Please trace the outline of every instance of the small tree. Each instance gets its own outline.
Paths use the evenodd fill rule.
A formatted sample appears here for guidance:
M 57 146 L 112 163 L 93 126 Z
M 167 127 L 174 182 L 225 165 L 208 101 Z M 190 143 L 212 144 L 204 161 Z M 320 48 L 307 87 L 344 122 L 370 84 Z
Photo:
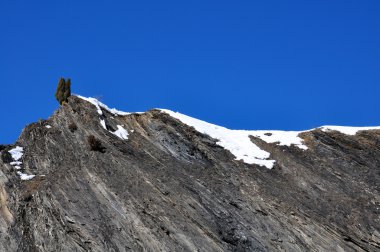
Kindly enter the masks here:
M 65 88 L 63 97 L 67 102 L 67 98 L 71 96 L 71 80 L 72 79 L 68 78 L 65 83 Z
M 68 97 L 72 96 L 71 95 L 71 80 L 69 79 L 65 80 L 64 78 L 60 78 L 55 95 L 55 97 L 62 106 L 63 102 L 67 102 Z
M 65 82 L 64 78 L 60 78 L 58 85 L 56 90 L 55 97 L 60 104 L 62 104 L 62 91 L 64 87 L 65 83 Z

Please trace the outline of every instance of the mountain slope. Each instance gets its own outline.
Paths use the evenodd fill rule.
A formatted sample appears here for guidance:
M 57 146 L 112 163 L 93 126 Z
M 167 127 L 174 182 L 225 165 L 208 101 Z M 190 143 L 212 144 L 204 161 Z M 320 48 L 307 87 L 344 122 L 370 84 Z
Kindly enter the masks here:
M 156 110 L 131 114 L 109 109 L 95 100 L 73 96 L 47 120 L 27 126 L 14 146 L 1 146 L 0 175 L 0 251 L 142 251 L 270 251 L 274 250 L 297 251 L 380 251 L 380 130 L 373 129 L 346 134 L 325 128 L 302 132 L 287 137 L 298 143 L 271 142 L 269 138 L 278 136 L 276 132 L 251 132 L 246 134 L 251 144 L 269 155 L 245 160 L 244 151 L 242 161 L 231 146 L 241 146 L 228 144 L 204 134 L 185 123 L 173 112 Z

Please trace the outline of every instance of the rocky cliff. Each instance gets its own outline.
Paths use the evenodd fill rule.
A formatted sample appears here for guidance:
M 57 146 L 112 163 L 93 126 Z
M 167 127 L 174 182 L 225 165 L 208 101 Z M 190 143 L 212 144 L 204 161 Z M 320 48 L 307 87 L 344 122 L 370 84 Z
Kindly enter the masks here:
M 142 113 L 123 114 L 100 105 L 94 101 L 73 96 L 47 120 L 26 126 L 15 145 L 0 146 L 0 251 L 371 251 L 380 251 L 380 130 L 359 130 L 353 134 L 320 128 L 296 134 L 300 144 L 282 144 L 264 139 L 277 132 L 246 133 L 251 143 L 269 157 L 253 157 L 252 162 L 246 162 L 226 147 L 217 139 L 194 128 L 165 111 L 153 110 Z

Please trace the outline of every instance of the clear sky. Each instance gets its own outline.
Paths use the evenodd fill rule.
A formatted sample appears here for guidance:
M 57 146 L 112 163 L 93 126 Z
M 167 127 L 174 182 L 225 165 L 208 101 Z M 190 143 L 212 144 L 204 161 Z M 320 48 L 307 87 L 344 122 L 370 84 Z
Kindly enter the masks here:
M 235 129 L 269 129 L 302 130 L 328 124 L 360 126 L 380 125 L 380 1 L 325 0 L 275 1 L 207 1 L 143 1 L 100 1 L 56 0 L 37 1 L 4 1 L 0 2 L 0 102 L 1 108 L 0 143 L 11 143 L 15 141 L 24 126 L 41 118 L 48 118 L 58 106 L 53 95 L 60 76 L 72 78 L 72 91 L 85 96 L 101 97 L 101 101 L 112 107 L 127 111 L 144 111 L 155 107 L 174 110 L 213 123 Z

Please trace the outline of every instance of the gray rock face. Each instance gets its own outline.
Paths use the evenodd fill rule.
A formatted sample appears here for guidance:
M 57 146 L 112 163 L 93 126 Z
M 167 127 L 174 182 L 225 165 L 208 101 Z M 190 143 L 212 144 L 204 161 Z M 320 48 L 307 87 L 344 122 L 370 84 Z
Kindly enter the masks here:
M 289 147 L 266 143 L 257 138 L 250 138 L 254 143 L 270 153 L 277 162 L 272 170 L 235 160 L 232 154 L 216 144 L 216 140 L 200 133 L 166 114 L 156 110 L 124 116 L 116 116 L 105 110 L 99 115 L 95 106 L 76 97 L 70 97 L 68 101 L 47 120 L 32 124 L 25 128 L 15 145 L 9 146 L 0 146 L 0 251 L 380 251 L 380 131 L 363 131 L 352 137 L 336 132 L 309 131 L 302 135 L 309 148 L 306 152 L 294 146 Z M 26 174 L 37 174 L 32 180 L 21 181 L 17 174 L 8 150 L 21 145 L 24 149 L 21 171 Z M 129 133 L 128 139 L 124 140 L 111 133 L 118 129 L 117 125 L 122 125 Z M 91 134 L 102 148 L 92 150 L 88 139 Z M 104 120 L 108 131 L 101 126 L 100 119 Z

